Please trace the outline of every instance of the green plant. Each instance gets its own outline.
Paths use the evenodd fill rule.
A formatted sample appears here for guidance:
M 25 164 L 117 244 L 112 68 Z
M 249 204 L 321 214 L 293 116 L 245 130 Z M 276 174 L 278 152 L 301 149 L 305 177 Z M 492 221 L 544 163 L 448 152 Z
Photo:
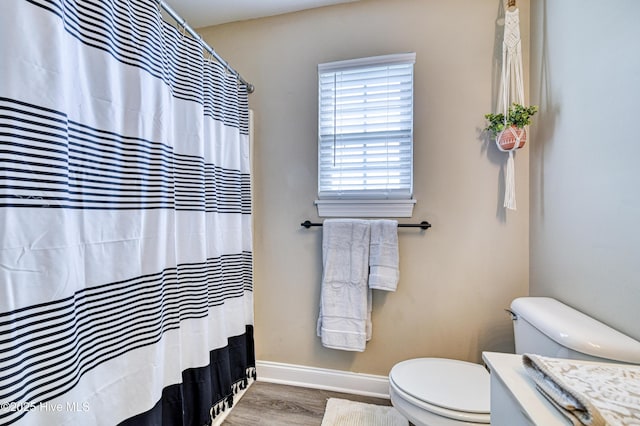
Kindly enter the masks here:
M 492 113 L 486 114 L 485 117 L 489 123 L 485 129 L 485 130 L 490 132 L 494 137 L 499 133 L 503 131 L 506 127 L 513 126 L 520 128 L 522 128 L 527 125 L 531 124 L 531 119 L 538 110 L 538 107 L 534 105 L 528 107 L 515 103 L 514 103 L 509 108 L 506 121 L 503 113 L 494 114 Z

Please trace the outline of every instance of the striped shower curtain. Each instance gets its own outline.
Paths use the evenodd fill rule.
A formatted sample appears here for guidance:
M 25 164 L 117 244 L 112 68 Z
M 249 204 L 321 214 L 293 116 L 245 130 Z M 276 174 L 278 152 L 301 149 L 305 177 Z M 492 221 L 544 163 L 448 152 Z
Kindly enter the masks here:
M 0 424 L 37 425 L 203 425 L 232 404 L 233 396 L 254 377 L 252 267 L 247 91 L 224 68 L 204 55 L 199 44 L 164 21 L 155 0 L 2 0 L 0 19 Z

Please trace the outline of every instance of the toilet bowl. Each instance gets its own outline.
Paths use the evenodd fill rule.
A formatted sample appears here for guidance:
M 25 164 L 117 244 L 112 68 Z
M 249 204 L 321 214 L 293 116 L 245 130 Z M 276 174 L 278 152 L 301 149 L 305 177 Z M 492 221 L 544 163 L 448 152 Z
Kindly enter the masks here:
M 484 425 L 489 424 L 490 395 L 490 377 L 488 372 L 480 365 L 462 361 L 438 358 L 419 358 L 400 362 L 393 367 L 389 375 L 390 391 L 390 398 L 394 407 L 414 424 L 418 426 L 445 426 Z

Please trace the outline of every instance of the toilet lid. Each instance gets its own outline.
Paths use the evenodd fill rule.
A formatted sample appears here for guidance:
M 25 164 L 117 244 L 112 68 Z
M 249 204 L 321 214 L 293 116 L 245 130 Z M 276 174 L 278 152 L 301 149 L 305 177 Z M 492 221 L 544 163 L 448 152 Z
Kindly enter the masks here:
M 398 388 L 404 392 L 426 403 L 448 409 L 470 413 L 477 413 L 488 414 L 490 410 L 490 376 L 483 366 L 467 362 L 455 360 L 438 358 L 419 358 L 400 362 L 393 367 L 390 373 L 390 377 Z

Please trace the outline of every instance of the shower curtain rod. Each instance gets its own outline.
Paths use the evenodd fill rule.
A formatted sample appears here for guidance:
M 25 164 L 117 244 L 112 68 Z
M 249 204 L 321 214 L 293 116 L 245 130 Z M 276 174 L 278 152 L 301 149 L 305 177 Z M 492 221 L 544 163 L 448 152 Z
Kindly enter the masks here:
M 163 0 L 156 0 L 160 7 L 166 11 L 175 21 L 179 25 L 185 30 L 208 52 L 231 73 L 247 88 L 248 93 L 254 93 L 254 86 L 242 78 L 240 74 L 234 69 L 223 59 L 215 51 L 212 47 L 207 44 L 199 34 L 188 25 L 184 19 Z
M 401 227 L 413 227 L 420 228 L 424 230 L 428 229 L 432 226 L 430 223 L 426 221 L 422 221 L 421 223 L 411 224 L 404 224 L 400 223 L 396 226 Z M 323 226 L 323 224 L 321 223 L 313 223 L 308 220 L 307 220 L 300 224 L 307 229 L 311 228 L 309 227 Z

